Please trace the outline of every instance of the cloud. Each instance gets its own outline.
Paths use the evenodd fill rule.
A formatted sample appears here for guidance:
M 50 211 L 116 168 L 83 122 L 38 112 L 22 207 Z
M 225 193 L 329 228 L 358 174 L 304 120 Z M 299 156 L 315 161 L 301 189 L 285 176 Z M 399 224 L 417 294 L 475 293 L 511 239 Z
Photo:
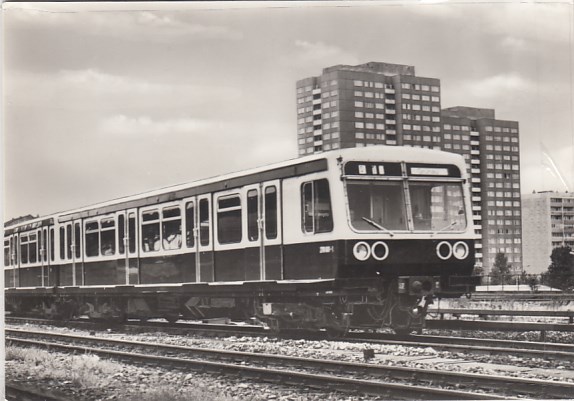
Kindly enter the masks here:
M 505 49 L 511 51 L 523 51 L 531 49 L 528 45 L 526 39 L 518 38 L 514 36 L 505 36 L 500 43 L 500 46 Z
M 356 55 L 339 47 L 325 43 L 320 41 L 316 42 L 312 42 L 304 40 L 296 40 L 294 44 L 295 46 L 295 53 L 289 62 L 306 66 L 313 66 L 317 65 L 321 68 L 331 65 L 338 64 L 356 64 L 359 62 Z
M 169 104 L 173 108 L 187 108 L 189 111 L 191 106 L 203 110 L 221 103 L 221 99 L 226 99 L 230 104 L 241 98 L 242 93 L 239 89 L 228 86 L 204 85 L 179 82 L 175 83 L 149 80 L 146 79 L 107 73 L 94 68 L 75 70 L 62 70 L 54 74 L 41 74 L 26 72 L 12 72 L 6 82 L 5 89 L 6 101 L 11 104 L 47 108 L 64 107 L 68 109 L 83 108 L 101 109 L 151 107 L 161 109 L 163 105 Z
M 105 118 L 101 123 L 99 131 L 105 134 L 132 136 L 157 135 L 175 134 L 208 133 L 215 129 L 221 129 L 223 124 L 199 119 L 188 118 L 168 119 L 161 120 L 153 119 L 147 116 L 131 117 L 121 114 Z
M 505 74 L 500 74 L 472 81 L 467 81 L 462 84 L 463 90 L 462 92 L 473 97 L 488 99 L 496 98 L 502 94 L 511 93 L 516 94 L 533 88 L 532 83 L 515 73 L 509 73 Z
M 222 25 L 201 23 L 194 19 L 182 18 L 175 12 L 147 11 L 126 11 L 96 10 L 88 11 L 80 9 L 73 11 L 48 11 L 40 9 L 12 8 L 6 10 L 10 15 L 12 23 L 37 28 L 51 29 L 53 28 L 77 30 L 81 29 L 83 33 L 103 37 L 120 37 L 126 40 L 135 41 L 169 42 L 175 40 L 202 40 L 209 39 L 232 40 L 239 40 L 243 38 L 243 33 Z

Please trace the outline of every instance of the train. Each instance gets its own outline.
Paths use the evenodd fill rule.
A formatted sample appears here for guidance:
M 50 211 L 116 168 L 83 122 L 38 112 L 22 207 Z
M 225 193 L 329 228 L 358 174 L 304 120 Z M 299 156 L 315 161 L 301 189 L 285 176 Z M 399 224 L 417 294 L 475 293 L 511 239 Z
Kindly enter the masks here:
M 390 328 L 401 334 L 423 329 L 428 306 L 437 298 L 459 297 L 473 292 L 478 280 L 474 275 L 475 234 L 465 161 L 460 155 L 429 149 L 386 146 L 343 149 L 307 156 L 262 167 L 187 183 L 50 215 L 13 220 L 4 225 L 4 270 L 6 307 L 10 314 L 67 319 L 81 317 L 116 320 L 164 318 L 173 323 L 179 319 L 202 320 L 218 318 L 256 322 L 276 332 L 292 330 L 326 331 L 339 337 L 353 327 Z

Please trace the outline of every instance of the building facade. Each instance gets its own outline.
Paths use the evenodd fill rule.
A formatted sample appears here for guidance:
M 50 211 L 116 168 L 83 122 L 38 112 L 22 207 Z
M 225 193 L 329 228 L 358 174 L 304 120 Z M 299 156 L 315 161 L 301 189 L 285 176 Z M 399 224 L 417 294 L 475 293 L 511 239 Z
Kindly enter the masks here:
M 554 248 L 567 246 L 574 250 L 574 194 L 570 193 L 546 192 L 536 193 L 522 195 L 523 221 L 524 267 L 528 273 L 541 273 L 546 271 L 550 263 L 550 256 Z
M 522 264 L 518 122 L 496 120 L 494 110 L 465 107 L 441 108 L 441 88 L 439 78 L 417 77 L 413 66 L 372 62 L 356 66 L 340 65 L 325 68 L 320 76 L 306 78 L 297 82 L 298 149 L 300 156 L 340 148 L 385 145 L 423 147 L 458 153 L 465 157 L 471 178 L 474 221 L 479 239 L 476 245 L 477 266 L 481 266 L 488 274 L 497 252 L 504 252 L 514 270 L 520 271 Z

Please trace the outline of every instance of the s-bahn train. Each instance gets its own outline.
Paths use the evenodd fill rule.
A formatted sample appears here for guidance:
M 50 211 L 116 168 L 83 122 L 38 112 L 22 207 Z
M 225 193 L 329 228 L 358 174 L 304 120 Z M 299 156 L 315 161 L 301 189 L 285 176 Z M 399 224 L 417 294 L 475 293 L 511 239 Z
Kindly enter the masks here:
M 427 309 L 434 297 L 459 297 L 474 290 L 474 231 L 464 159 L 460 155 L 425 149 L 380 146 L 334 151 L 101 203 L 96 205 L 5 225 L 4 255 L 7 310 L 15 314 L 67 318 L 82 316 L 105 319 L 206 319 L 216 317 L 257 320 L 278 331 L 288 329 L 325 330 L 342 335 L 350 327 L 389 327 L 400 333 L 422 329 Z

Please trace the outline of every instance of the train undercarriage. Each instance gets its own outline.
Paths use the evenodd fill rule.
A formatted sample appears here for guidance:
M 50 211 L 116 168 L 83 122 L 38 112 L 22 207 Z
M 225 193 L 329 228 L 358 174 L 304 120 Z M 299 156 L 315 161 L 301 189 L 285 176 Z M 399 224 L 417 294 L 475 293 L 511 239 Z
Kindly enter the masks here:
M 165 288 L 148 288 L 145 292 L 119 291 L 110 294 L 105 291 L 84 290 L 67 291 L 56 288 L 43 294 L 23 293 L 16 295 L 19 291 L 7 292 L 7 309 L 16 315 L 63 319 L 67 320 L 82 317 L 99 320 L 125 321 L 130 318 L 143 320 L 163 318 L 171 322 L 181 319 L 202 321 L 217 318 L 262 323 L 275 333 L 295 330 L 312 331 L 324 331 L 335 336 L 344 336 L 350 328 L 378 329 L 388 327 L 401 334 L 422 330 L 428 308 L 440 287 L 440 277 L 396 277 L 391 280 L 379 282 L 375 285 L 361 286 L 356 283 L 351 286 L 342 286 L 334 282 L 316 288 L 311 284 L 284 289 L 256 287 L 249 291 L 225 288 L 214 291 L 193 294 L 188 291 L 169 291 Z

